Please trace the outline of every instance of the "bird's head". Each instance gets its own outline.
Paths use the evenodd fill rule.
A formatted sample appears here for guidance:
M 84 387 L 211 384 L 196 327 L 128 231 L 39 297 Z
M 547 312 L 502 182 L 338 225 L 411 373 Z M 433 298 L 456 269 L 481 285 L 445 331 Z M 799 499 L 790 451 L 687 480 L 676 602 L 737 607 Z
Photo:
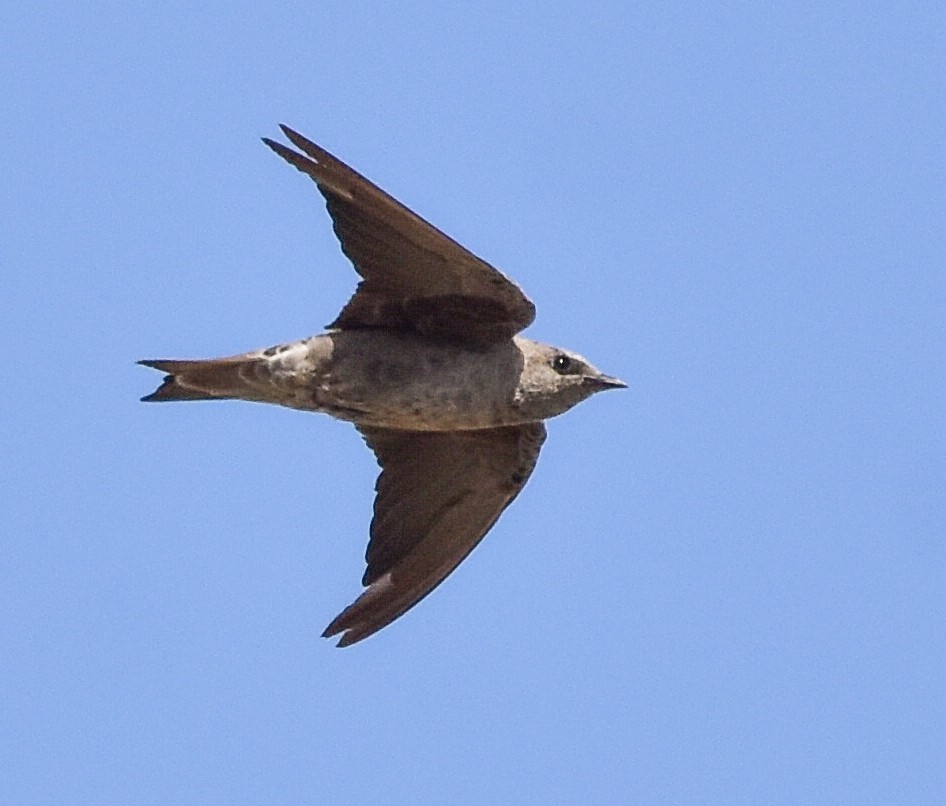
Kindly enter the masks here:
M 538 419 L 545 419 L 562 413 L 593 394 L 608 389 L 625 388 L 626 384 L 618 378 L 604 374 L 583 357 L 568 350 L 527 340 L 520 337 L 517 341 L 524 360 L 516 395 L 516 403 L 523 410 Z

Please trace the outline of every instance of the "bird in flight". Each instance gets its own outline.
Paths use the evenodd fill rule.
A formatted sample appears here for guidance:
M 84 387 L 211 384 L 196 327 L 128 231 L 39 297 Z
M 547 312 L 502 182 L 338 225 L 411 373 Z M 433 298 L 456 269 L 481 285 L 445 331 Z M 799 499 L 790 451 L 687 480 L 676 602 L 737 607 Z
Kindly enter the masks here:
M 375 455 L 380 466 L 361 594 L 328 625 L 322 636 L 339 636 L 338 647 L 354 644 L 383 628 L 410 609 L 442 582 L 475 547 L 527 482 L 546 436 L 544 420 L 564 412 L 597 391 L 626 387 L 622 381 L 603 373 L 575 353 L 517 335 L 535 319 L 535 307 L 516 284 L 322 148 L 284 125 L 281 130 L 298 151 L 264 137 L 265 145 L 315 182 L 324 199 L 343 251 L 361 278 L 353 296 L 323 334 L 233 356 L 206 360 L 143 360 L 138 363 L 167 373 L 161 386 L 143 401 L 242 399 L 319 412 L 353 423 Z

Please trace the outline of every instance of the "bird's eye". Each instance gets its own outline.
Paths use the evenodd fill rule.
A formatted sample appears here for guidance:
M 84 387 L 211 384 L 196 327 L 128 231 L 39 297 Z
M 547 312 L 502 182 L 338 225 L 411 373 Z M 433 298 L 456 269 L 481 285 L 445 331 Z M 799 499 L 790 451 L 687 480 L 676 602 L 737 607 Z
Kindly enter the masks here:
M 560 354 L 555 357 L 552 362 L 552 367 L 558 374 L 567 374 L 573 367 L 573 363 L 572 359 L 565 355 Z

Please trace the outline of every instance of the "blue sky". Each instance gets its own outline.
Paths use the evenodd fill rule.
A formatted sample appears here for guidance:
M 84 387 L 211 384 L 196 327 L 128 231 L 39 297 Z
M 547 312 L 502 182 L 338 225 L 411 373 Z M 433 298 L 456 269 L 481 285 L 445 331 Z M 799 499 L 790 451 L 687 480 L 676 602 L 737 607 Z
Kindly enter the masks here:
M 4 162 L 0 326 L 5 352 L 0 424 L 3 554 L 0 570 L 0 801 L 7 803 L 935 803 L 946 797 L 946 433 L 946 18 L 936 3 L 259 4 L 9 3 L 0 12 Z M 312 334 L 332 319 L 355 285 L 315 188 L 258 142 L 284 121 L 321 143 L 522 284 L 540 311 L 528 335 L 570 347 L 631 384 L 627 391 L 599 396 L 554 421 L 533 481 L 461 569 L 410 614 L 363 644 L 341 651 L 317 636 L 358 591 L 376 466 L 353 429 L 320 416 L 240 403 L 144 406 L 158 376 L 133 364 L 142 357 L 224 355 Z

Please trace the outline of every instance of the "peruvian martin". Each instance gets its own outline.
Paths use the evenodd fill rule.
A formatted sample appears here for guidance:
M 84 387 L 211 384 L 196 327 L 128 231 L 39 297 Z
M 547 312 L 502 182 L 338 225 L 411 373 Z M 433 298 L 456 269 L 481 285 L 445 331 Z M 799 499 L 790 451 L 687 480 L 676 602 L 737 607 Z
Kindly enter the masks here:
M 516 284 L 310 140 L 285 126 L 281 130 L 298 151 L 264 137 L 264 144 L 314 181 L 325 200 L 341 247 L 361 278 L 353 296 L 323 334 L 265 349 L 209 360 L 145 360 L 140 363 L 166 373 L 162 385 L 144 401 L 249 400 L 322 413 L 354 424 L 380 464 L 361 594 L 326 627 L 324 637 L 340 635 L 338 646 L 346 646 L 372 635 L 409 610 L 446 578 L 476 546 L 530 478 L 546 435 L 544 420 L 561 414 L 598 391 L 625 387 L 623 382 L 598 370 L 579 354 L 517 335 L 535 319 L 535 307 Z

